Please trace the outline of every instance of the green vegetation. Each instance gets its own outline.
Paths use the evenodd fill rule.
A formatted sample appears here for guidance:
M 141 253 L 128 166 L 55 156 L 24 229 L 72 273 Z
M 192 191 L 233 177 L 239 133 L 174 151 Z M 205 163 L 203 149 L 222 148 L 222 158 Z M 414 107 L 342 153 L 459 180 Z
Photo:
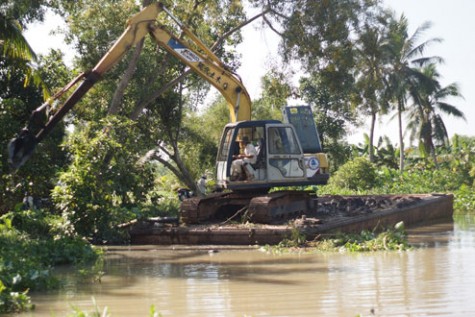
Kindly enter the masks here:
M 40 291 L 59 287 L 60 283 L 52 274 L 54 266 L 62 264 L 73 264 L 77 266 L 85 266 L 93 263 L 100 257 L 100 252 L 79 236 L 72 233 L 73 229 L 63 218 L 46 213 L 40 210 L 22 210 L 18 209 L 13 212 L 7 213 L 0 217 L 0 313 L 25 310 L 33 307 L 28 296 L 28 291 Z
M 285 239 L 279 243 L 276 247 L 276 249 L 287 248 L 298 248 L 305 245 L 307 243 L 306 236 L 302 233 L 296 228 L 292 228 L 291 235 L 290 237 Z
M 408 150 L 405 170 L 403 172 L 380 162 L 371 163 L 366 159 L 360 156 L 365 154 L 359 152 L 360 148 L 355 147 L 355 160 L 350 160 L 339 168 L 333 175 L 329 184 L 318 188 L 318 194 L 339 194 L 343 195 L 358 194 L 386 194 L 437 193 L 454 193 L 454 206 L 455 212 L 474 212 L 475 202 L 475 189 L 474 185 L 475 173 L 471 172 L 475 163 L 475 158 L 469 148 L 474 144 L 475 138 L 462 137 L 455 134 L 449 147 L 439 146 L 436 152 L 438 159 L 436 166 L 430 159 L 419 156 L 418 152 L 413 149 Z
M 353 252 L 385 251 L 405 251 L 411 249 L 411 247 L 407 241 L 407 235 L 405 231 L 403 223 L 399 223 L 393 228 L 379 233 L 370 231 L 364 231 L 359 234 L 340 234 L 333 238 L 314 242 L 309 245 L 319 250 L 333 250 Z
M 363 231 L 358 234 L 336 234 L 330 237 L 326 237 L 313 241 L 307 241 L 304 235 L 297 230 L 293 230 L 291 236 L 275 246 L 264 246 L 263 250 L 275 254 L 293 252 L 303 252 L 307 253 L 318 252 L 363 252 L 386 251 L 406 251 L 412 249 L 407 240 L 407 234 L 404 225 L 401 221 L 392 228 L 384 230 Z
M 93 297 L 93 302 L 94 310 L 91 312 L 84 311 L 75 307 L 73 307 L 73 311 L 72 313 L 67 315 L 69 317 L 110 317 L 114 315 L 110 314 L 108 308 L 106 307 L 101 311 L 94 299 Z M 155 307 L 156 306 L 152 305 L 149 312 L 149 317 L 161 317 L 162 315 L 161 313 L 157 312 Z
M 352 190 L 364 190 L 369 189 L 375 184 L 376 178 L 376 170 L 373 165 L 370 161 L 363 157 L 359 157 L 342 165 L 332 176 L 329 182 L 330 186 Z

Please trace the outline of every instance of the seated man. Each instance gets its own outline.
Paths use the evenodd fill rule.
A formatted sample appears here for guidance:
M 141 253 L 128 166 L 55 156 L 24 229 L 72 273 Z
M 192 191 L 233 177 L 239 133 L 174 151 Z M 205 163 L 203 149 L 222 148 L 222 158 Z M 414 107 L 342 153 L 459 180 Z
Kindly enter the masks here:
M 231 171 L 231 180 L 242 180 L 246 179 L 246 174 L 248 179 L 252 179 L 252 175 L 246 167 L 247 164 L 252 164 L 256 163 L 257 155 L 257 151 L 253 144 L 249 142 L 249 137 L 245 136 L 239 141 L 245 146 L 240 145 L 245 148 L 243 154 L 235 155 L 233 157 L 234 161 L 232 162 Z

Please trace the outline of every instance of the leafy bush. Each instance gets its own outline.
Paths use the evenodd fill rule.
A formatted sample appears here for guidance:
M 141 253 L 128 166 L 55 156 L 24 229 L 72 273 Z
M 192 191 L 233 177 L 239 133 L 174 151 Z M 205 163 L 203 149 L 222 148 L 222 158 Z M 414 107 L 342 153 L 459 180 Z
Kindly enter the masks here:
M 335 186 L 338 188 L 344 188 L 352 190 L 366 190 L 371 188 L 375 185 L 376 181 L 376 173 L 375 166 L 365 158 L 359 157 L 342 165 L 334 175 L 330 178 L 329 183 L 330 186 Z
M 153 186 L 153 171 L 146 166 L 135 163 L 140 159 L 138 153 L 130 150 L 134 147 L 126 143 L 127 138 L 122 135 L 133 128 L 133 124 L 127 121 L 123 122 L 113 118 L 108 118 L 106 122 L 92 123 L 69 139 L 68 147 L 73 159 L 68 169 L 59 175 L 59 184 L 55 188 L 52 195 L 55 204 L 71 222 L 77 233 L 95 242 L 115 242 L 122 241 L 123 237 L 115 231 L 115 225 L 134 218 L 133 208 L 147 202 L 147 193 Z M 110 128 L 105 130 L 102 125 L 106 125 Z
M 458 190 L 454 192 L 454 209 L 458 212 L 474 212 L 475 210 L 475 193 L 474 188 L 466 185 L 462 185 Z

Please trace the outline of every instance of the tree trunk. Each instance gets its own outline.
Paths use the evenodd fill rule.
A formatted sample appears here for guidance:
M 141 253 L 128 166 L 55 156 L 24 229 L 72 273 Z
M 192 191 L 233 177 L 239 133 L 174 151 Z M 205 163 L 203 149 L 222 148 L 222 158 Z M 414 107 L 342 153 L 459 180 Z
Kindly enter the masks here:
M 376 119 L 376 113 L 374 112 L 372 112 L 371 117 L 371 124 L 369 138 L 369 161 L 373 163 L 374 161 L 374 134 Z
M 143 46 L 144 42 L 144 38 L 138 42 L 135 49 L 132 57 L 125 72 L 120 81 L 115 91 L 108 109 L 108 115 L 114 115 L 118 113 L 120 108 L 121 102 L 126 88 L 132 77 L 135 72 L 139 57 L 142 51 Z
M 402 118 L 402 112 L 403 108 L 401 99 L 398 102 L 398 121 L 399 131 L 400 151 L 400 161 L 399 165 L 400 173 L 403 173 L 404 169 L 404 142 L 403 137 Z
M 122 77 L 115 91 L 108 109 L 108 115 L 114 115 L 118 113 L 120 108 L 121 102 L 126 88 L 132 77 L 135 72 L 138 61 L 143 48 L 144 42 L 144 38 L 137 43 L 137 44 L 132 57 L 123 76 Z M 151 0 L 142 0 L 142 7 L 144 8 L 150 4 Z
M 188 188 L 195 192 L 197 191 L 197 186 L 193 178 L 184 164 L 181 158 L 177 147 L 172 145 L 173 153 L 170 153 L 164 143 L 158 144 L 158 150 L 155 150 L 156 153 L 163 152 L 169 158 L 165 159 L 159 156 L 155 158 L 168 169 Z M 171 162 L 175 162 L 174 166 Z
M 435 151 L 435 147 L 433 142 L 432 133 L 432 128 L 429 123 L 428 129 L 427 133 L 424 134 L 424 146 L 426 150 L 430 155 L 433 161 L 436 168 L 438 169 L 438 165 L 437 158 Z

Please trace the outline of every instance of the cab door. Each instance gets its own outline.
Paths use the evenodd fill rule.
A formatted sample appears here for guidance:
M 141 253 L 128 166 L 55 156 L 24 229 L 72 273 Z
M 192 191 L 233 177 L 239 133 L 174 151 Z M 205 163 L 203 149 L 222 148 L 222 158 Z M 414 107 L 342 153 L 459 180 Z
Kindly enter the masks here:
M 235 137 L 235 127 L 225 127 L 224 131 L 222 135 L 220 144 L 217 155 L 216 164 L 217 180 L 218 186 L 222 188 L 226 188 L 227 180 L 230 174 L 231 159 L 234 152 L 239 149 L 236 145 L 234 141 Z
M 306 173 L 303 154 L 293 126 L 285 124 L 270 124 L 266 126 L 267 146 L 267 173 L 269 181 L 280 181 L 285 180 L 290 181 L 289 186 L 292 181 L 298 181 L 306 178 Z

